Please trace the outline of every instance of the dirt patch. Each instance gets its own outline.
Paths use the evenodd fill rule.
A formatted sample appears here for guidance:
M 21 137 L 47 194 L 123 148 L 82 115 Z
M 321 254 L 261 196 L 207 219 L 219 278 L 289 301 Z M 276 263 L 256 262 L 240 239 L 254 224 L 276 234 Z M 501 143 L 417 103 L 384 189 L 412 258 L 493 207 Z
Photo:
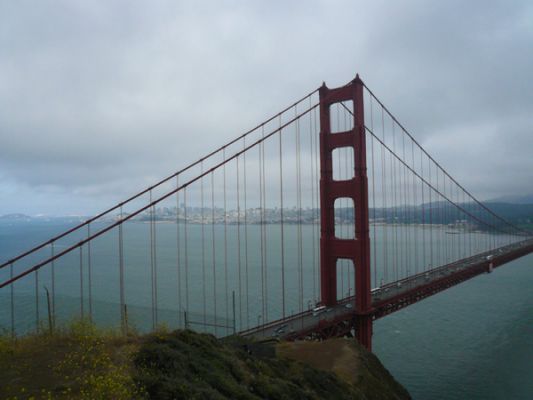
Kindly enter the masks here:
M 335 338 L 320 342 L 312 341 L 282 342 L 276 346 L 276 355 L 281 359 L 299 361 L 320 370 L 326 371 L 335 375 L 342 381 L 347 383 L 356 394 L 353 398 L 371 400 L 403 400 L 411 399 L 409 394 L 391 375 L 375 355 L 364 348 L 353 338 Z
M 309 364 L 318 369 L 334 372 L 346 381 L 352 384 L 356 384 L 360 375 L 358 372 L 360 365 L 360 349 L 353 339 L 339 338 L 320 342 L 308 341 L 284 342 L 277 345 L 276 350 L 278 357 L 296 360 Z

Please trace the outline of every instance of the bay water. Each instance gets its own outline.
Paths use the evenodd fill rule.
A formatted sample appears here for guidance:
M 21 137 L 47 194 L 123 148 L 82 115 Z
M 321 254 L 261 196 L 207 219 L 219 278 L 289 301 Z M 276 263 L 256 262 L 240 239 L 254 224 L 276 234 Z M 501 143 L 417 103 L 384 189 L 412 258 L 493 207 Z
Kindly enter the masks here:
M 156 237 L 150 239 L 150 224 L 126 223 L 122 233 L 124 296 L 130 325 L 141 331 L 148 331 L 155 323 L 182 328 L 187 318 L 190 327 L 221 336 L 312 307 L 319 298 L 318 252 L 318 228 L 313 225 L 284 225 L 282 242 L 280 225 L 257 226 L 190 225 L 178 227 L 171 223 L 157 223 Z M 399 382 L 407 388 L 415 399 L 533 399 L 533 254 L 514 261 L 490 274 L 480 276 L 377 321 L 374 326 L 374 351 Z M 46 324 L 47 314 L 46 290 L 54 290 L 54 314 L 60 322 L 79 316 L 81 311 L 92 316 L 98 325 L 115 326 L 121 322 L 119 234 L 116 230 L 103 235 L 92 243 L 55 261 L 53 285 L 51 265 L 44 266 L 37 275 L 31 274 L 17 282 L 13 290 L 16 332 L 23 333 Z M 371 231 L 372 251 L 374 262 L 373 287 L 464 256 L 470 251 L 479 252 L 494 238 L 482 233 L 467 235 L 461 232 L 451 232 L 445 227 L 433 227 L 431 241 L 428 227 L 375 226 Z M 46 220 L 0 222 L 0 261 L 4 261 L 71 226 L 73 221 Z M 339 297 L 353 294 L 353 266 L 341 262 L 337 276 Z M 9 333 L 11 325 L 11 290 L 0 289 L 0 328 Z M 59 252 L 70 243 L 58 241 L 53 248 L 47 246 L 34 258 L 13 265 L 13 275 L 21 272 L 39 258 Z M 157 313 L 154 321 L 153 288 L 154 259 L 156 269 Z M 0 272 L 0 280 L 9 278 L 11 271 L 7 267 Z M 83 234 L 70 240 L 81 240 Z M 440 242 L 432 248 L 427 245 Z

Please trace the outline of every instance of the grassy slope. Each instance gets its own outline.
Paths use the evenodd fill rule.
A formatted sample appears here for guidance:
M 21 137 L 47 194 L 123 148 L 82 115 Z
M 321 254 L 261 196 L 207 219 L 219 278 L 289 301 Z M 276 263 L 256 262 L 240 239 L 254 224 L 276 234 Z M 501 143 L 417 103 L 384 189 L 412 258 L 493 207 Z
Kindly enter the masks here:
M 159 332 L 147 336 L 123 338 L 110 334 L 104 335 L 84 326 L 53 336 L 36 335 L 20 339 L 15 342 L 6 339 L 0 340 L 0 398 L 61 399 L 65 398 L 104 399 L 266 399 L 408 399 L 409 395 L 386 371 L 374 356 L 341 339 L 337 351 L 333 342 L 325 351 L 330 353 L 328 364 L 312 365 L 314 361 L 300 362 L 295 354 L 303 354 L 315 351 L 309 347 L 306 351 L 299 351 L 295 344 L 284 344 L 276 348 L 274 344 L 257 344 L 238 337 L 220 341 L 209 335 L 197 334 L 189 331 Z
M 132 378 L 133 367 L 130 359 L 140 346 L 140 340 L 136 337 L 125 338 L 114 334 L 97 331 L 94 327 L 86 323 L 73 323 L 69 329 L 52 335 L 42 334 L 29 335 L 14 341 L 5 337 L 0 337 L 0 399 L 122 399 L 143 398 Z

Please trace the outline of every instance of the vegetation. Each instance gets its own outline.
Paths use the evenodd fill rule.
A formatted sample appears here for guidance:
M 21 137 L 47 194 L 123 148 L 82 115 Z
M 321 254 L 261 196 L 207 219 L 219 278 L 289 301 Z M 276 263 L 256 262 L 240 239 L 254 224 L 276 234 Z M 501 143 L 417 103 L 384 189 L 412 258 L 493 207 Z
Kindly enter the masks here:
M 127 399 L 142 398 L 144 394 L 132 379 L 131 356 L 139 348 L 139 339 L 134 337 L 122 337 L 112 332 L 99 331 L 87 321 L 79 321 L 71 324 L 69 328 L 57 332 L 52 335 L 45 333 L 29 335 L 14 340 L 8 337 L 0 337 L 0 399 L 7 399 Z
M 210 335 L 184 331 L 169 332 L 164 329 L 146 336 L 132 335 L 124 337 L 111 332 L 98 331 L 89 323 L 79 322 L 53 335 L 37 334 L 14 340 L 4 337 L 0 341 L 0 398 L 5 399 L 239 399 L 408 399 L 409 395 L 384 369 L 375 356 L 362 350 L 352 341 L 354 348 L 363 356 L 356 362 L 359 373 L 353 373 L 354 379 L 345 379 L 341 370 L 349 377 L 356 366 L 346 356 L 344 366 L 339 369 L 339 363 L 331 370 L 330 366 L 299 361 L 295 355 L 306 352 L 290 350 L 292 344 L 258 343 L 238 337 L 219 340 Z
M 211 336 L 198 334 L 188 331 L 178 331 L 168 335 L 150 337 L 135 357 L 135 364 L 138 368 L 137 380 L 144 386 L 151 398 L 164 399 L 184 398 L 183 399 L 320 399 L 328 398 L 345 399 L 354 399 L 354 391 L 348 384 L 343 382 L 332 373 L 323 372 L 302 363 L 280 360 L 275 357 L 258 357 L 246 350 L 253 344 L 242 339 L 235 338 L 225 343 L 221 343 Z

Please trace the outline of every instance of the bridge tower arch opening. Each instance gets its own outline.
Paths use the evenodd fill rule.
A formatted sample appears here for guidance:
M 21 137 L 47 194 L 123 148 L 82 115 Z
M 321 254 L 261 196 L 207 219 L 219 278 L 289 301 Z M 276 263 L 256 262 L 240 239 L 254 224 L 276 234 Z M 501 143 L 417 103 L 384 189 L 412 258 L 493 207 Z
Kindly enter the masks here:
M 353 297 L 355 293 L 355 265 L 353 264 L 353 260 L 349 259 L 340 258 L 336 260 L 336 301 L 342 301 L 346 302 L 346 308 L 353 308 Z M 347 299 L 350 299 L 347 303 Z
M 324 83 L 319 91 L 320 103 L 320 200 L 321 216 L 320 255 L 321 300 L 327 306 L 335 306 L 338 298 L 337 287 L 337 259 L 350 259 L 355 267 L 355 305 L 354 310 L 356 325 L 356 335 L 361 344 L 371 351 L 372 334 L 370 252 L 367 172 L 366 157 L 366 143 L 364 121 L 363 81 L 358 76 L 346 86 L 330 89 Z M 355 238 L 339 238 L 336 234 L 335 205 L 336 199 L 347 198 L 353 200 L 353 224 L 355 228 Z M 347 179 L 342 180 L 334 179 L 333 152 L 346 147 L 352 148 L 353 162 L 353 173 L 347 175 Z M 332 110 L 345 109 L 350 117 L 344 125 Z

